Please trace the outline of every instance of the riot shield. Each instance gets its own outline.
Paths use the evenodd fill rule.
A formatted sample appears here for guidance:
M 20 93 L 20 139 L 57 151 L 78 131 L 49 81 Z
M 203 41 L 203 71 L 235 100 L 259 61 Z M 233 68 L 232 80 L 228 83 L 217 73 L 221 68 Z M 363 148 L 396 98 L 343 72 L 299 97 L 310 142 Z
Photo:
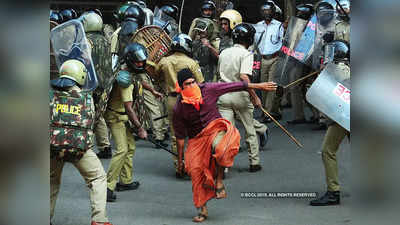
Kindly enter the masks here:
M 295 47 L 301 38 L 302 34 L 306 27 L 307 21 L 300 18 L 295 17 L 291 17 L 289 21 L 287 30 L 283 39 L 282 44 L 281 50 L 279 52 L 278 63 L 274 72 L 273 72 L 278 79 L 280 79 L 275 81 L 281 85 L 286 85 L 294 80 L 290 80 L 299 78 L 297 77 L 292 77 L 289 79 L 288 75 L 291 69 L 295 67 L 302 67 L 303 65 L 297 60 L 301 56 L 296 52 L 294 51 Z M 301 74 L 296 75 L 300 76 Z
M 148 8 L 142 8 L 145 14 L 145 21 L 144 25 L 146 26 L 148 25 L 152 25 L 153 23 L 154 15 L 152 11 Z
M 88 72 L 87 80 L 83 88 L 85 90 L 91 91 L 96 88 L 98 83 L 97 78 L 92 59 L 91 54 L 90 46 L 88 44 L 82 23 L 78 19 L 73 19 L 57 26 L 51 30 L 50 37 L 51 42 L 56 62 L 58 69 L 66 61 L 70 59 L 76 59 L 82 62 L 85 66 Z
M 316 31 L 317 18 L 315 12 L 308 22 L 305 29 L 296 46 L 294 49 L 295 55 L 297 60 L 302 63 L 306 65 L 311 66 L 312 64 L 312 56 L 314 51 L 314 47 Z
M 153 25 L 160 27 L 172 38 L 174 36 L 179 33 L 178 29 L 178 25 L 175 19 L 172 17 L 166 14 L 157 7 L 156 7 L 154 11 L 154 14 Z
M 50 80 L 52 80 L 58 78 L 59 73 L 58 68 L 56 62 L 55 56 L 51 42 L 50 40 Z M 50 21 L 50 30 L 59 25 L 57 24 L 59 23 L 53 22 L 55 21 Z
M 307 101 L 323 113 L 347 130 L 350 131 L 350 97 L 351 93 L 350 80 L 350 72 L 349 67 L 342 64 L 329 63 L 314 82 L 306 94 Z
M 316 12 L 317 22 L 315 39 L 312 68 L 319 70 L 323 56 L 323 51 L 322 47 L 327 43 L 333 41 L 334 37 L 335 27 L 337 20 L 337 13 L 335 8 L 332 4 L 325 2 L 321 2 L 316 7 Z

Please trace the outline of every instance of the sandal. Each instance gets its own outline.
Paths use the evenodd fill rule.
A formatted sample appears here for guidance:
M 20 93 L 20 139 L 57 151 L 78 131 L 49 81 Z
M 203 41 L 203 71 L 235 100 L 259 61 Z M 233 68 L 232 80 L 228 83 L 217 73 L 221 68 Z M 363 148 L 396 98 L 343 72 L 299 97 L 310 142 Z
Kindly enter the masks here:
M 200 213 L 196 216 L 192 218 L 194 219 L 191 221 L 196 222 L 202 222 L 206 220 L 208 216 L 205 214 Z
M 216 188 L 215 192 L 217 196 L 216 195 L 216 199 L 222 199 L 227 197 L 226 191 L 224 185 L 220 188 Z M 220 194 L 223 196 L 219 196 Z M 221 193 L 226 193 L 224 194 Z

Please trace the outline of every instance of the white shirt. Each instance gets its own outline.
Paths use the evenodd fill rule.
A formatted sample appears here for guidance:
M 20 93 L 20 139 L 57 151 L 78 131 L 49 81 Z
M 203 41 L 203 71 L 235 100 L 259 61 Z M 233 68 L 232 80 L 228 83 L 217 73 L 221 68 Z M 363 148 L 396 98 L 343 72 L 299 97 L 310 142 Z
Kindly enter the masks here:
M 259 22 L 254 26 L 256 30 L 256 33 L 254 39 L 254 46 L 256 47 L 257 43 L 258 43 L 262 33 L 264 32 L 264 33 L 258 47 L 259 47 L 260 53 L 263 55 L 268 55 L 273 54 L 281 49 L 282 45 L 282 41 L 284 33 L 284 29 L 282 23 L 274 19 L 273 18 L 269 25 L 266 24 L 264 20 Z

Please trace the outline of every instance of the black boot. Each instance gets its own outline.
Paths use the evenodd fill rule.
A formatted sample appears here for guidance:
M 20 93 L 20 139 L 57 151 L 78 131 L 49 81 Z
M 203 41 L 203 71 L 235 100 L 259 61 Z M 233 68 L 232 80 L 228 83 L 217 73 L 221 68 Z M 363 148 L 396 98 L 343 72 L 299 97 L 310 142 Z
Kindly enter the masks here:
M 135 181 L 129 184 L 127 184 L 117 183 L 116 187 L 116 191 L 121 191 L 132 190 L 136 190 L 139 186 L 141 184 L 137 181 Z
M 106 147 L 102 150 L 104 151 L 99 151 L 101 152 L 97 153 L 98 158 L 107 159 L 108 159 L 112 158 L 112 152 L 111 147 Z
M 336 205 L 340 204 L 340 191 L 336 191 L 332 192 L 331 191 L 327 191 L 325 194 L 325 195 L 318 199 L 310 201 L 310 205 L 313 206 L 321 206 Z
M 116 195 L 113 191 L 108 188 L 107 189 L 107 202 L 115 202 L 116 200 Z

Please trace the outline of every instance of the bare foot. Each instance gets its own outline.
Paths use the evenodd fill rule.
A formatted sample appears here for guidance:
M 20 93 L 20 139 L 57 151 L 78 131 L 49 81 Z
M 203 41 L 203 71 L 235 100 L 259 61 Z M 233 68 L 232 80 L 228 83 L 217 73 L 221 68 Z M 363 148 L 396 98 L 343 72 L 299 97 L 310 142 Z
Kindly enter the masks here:
M 216 199 L 222 199 L 227 197 L 227 194 L 224 186 L 222 182 L 219 186 L 217 183 L 216 188 L 216 192 L 215 190 L 216 195 Z

